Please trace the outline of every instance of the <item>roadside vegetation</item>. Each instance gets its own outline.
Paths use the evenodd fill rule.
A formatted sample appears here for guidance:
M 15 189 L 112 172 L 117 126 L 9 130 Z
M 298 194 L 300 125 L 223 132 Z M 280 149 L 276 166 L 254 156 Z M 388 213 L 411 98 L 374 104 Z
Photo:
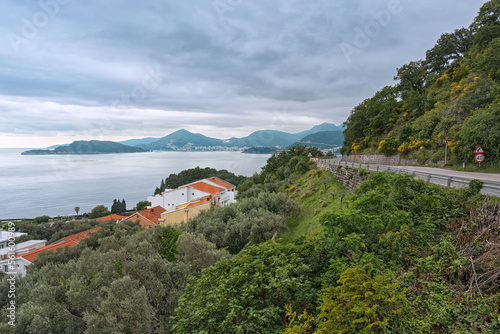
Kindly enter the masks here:
M 480 144 L 486 152 L 486 158 L 481 167 L 495 166 L 497 171 L 500 162 L 500 0 L 490 0 L 483 5 L 474 21 L 469 27 L 457 29 L 453 32 L 442 34 L 434 47 L 426 52 L 426 59 L 410 62 L 397 69 L 395 86 L 386 86 L 354 108 L 346 122 L 345 139 L 341 154 L 380 154 L 391 155 L 398 154 L 404 157 L 418 159 L 419 164 L 434 163 L 445 160 L 445 150 L 444 139 L 452 140 L 448 148 L 448 161 L 457 166 L 477 164 L 474 160 L 474 150 Z

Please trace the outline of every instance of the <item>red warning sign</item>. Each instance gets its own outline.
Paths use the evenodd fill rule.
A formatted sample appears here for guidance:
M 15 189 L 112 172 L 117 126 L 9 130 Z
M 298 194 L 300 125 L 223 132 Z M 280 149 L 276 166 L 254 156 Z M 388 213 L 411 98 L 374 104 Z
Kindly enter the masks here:
M 484 149 L 480 146 L 479 146 L 475 149 L 474 154 L 483 154 L 485 153 Z

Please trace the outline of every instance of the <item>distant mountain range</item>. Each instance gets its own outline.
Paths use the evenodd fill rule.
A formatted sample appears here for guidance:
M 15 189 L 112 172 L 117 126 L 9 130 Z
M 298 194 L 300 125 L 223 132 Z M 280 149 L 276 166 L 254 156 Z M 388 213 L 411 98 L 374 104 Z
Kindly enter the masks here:
M 261 130 L 254 132 L 248 136 L 242 138 L 218 139 L 205 136 L 201 134 L 193 133 L 183 129 L 176 131 L 162 138 L 154 138 L 150 137 L 139 139 L 132 139 L 115 143 L 128 147 L 136 148 L 147 151 L 164 150 L 221 150 L 236 149 L 252 147 L 287 147 L 296 143 L 308 145 L 312 143 L 321 144 L 321 148 L 330 148 L 334 146 L 341 146 L 343 142 L 342 126 L 338 126 L 330 123 L 323 123 L 312 128 L 295 134 L 274 130 Z M 64 151 L 63 147 L 68 147 L 74 144 L 68 145 L 68 144 L 50 147 L 55 148 L 53 153 L 43 153 L 46 154 L 56 154 Z M 318 137 L 308 137 L 312 134 L 326 132 Z M 334 138 L 328 138 L 330 134 Z M 114 153 L 122 153 L 120 152 L 111 152 Z
M 137 147 L 133 147 L 110 141 L 102 141 L 93 140 L 89 141 L 76 141 L 71 144 L 63 146 L 58 147 L 53 150 L 31 150 L 20 153 L 23 155 L 31 155 L 70 154 L 98 154 L 121 153 L 133 153 L 146 152 L 146 150 Z
M 291 145 L 292 146 L 298 145 L 313 146 L 317 147 L 321 149 L 327 149 L 335 147 L 339 148 L 343 145 L 344 137 L 342 131 L 338 130 L 336 131 L 323 131 L 307 135 L 307 136 L 298 141 Z

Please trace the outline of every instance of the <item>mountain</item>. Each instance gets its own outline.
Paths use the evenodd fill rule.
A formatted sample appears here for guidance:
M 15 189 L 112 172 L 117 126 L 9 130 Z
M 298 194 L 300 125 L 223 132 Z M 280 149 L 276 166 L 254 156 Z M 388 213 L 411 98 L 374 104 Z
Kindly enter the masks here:
M 493 166 L 500 166 L 500 0 L 486 2 L 481 8 L 478 15 L 470 26 L 458 29 L 450 33 L 443 33 L 435 45 L 425 53 L 425 59 L 410 62 L 396 69 L 396 85 L 383 87 L 372 97 L 366 99 L 353 109 L 346 123 L 345 146 L 341 149 L 342 154 L 383 154 L 388 156 L 397 154 L 409 159 L 415 159 L 422 164 L 444 161 L 446 152 L 448 161 L 458 166 L 468 165 L 472 167 L 477 166 L 474 154 L 476 147 L 480 146 L 486 151 L 484 163 Z M 446 151 L 444 139 L 448 144 Z
M 46 148 L 49 149 L 54 149 L 58 147 L 71 145 L 69 144 L 62 144 L 60 145 L 53 145 Z
M 321 149 L 327 149 L 335 147 L 339 147 L 343 145 L 344 140 L 344 136 L 342 132 L 338 130 L 336 131 L 323 131 L 311 134 L 294 143 L 292 146 L 298 145 L 313 146 L 317 147 Z
M 300 138 L 303 138 L 309 135 L 314 134 L 319 132 L 330 131 L 343 131 L 345 126 L 341 125 L 337 125 L 330 123 L 322 123 L 322 124 L 314 126 L 309 130 L 303 131 L 295 134 Z
M 261 147 L 284 146 L 288 146 L 300 138 L 296 135 L 280 131 L 272 130 L 260 130 L 253 133 L 246 137 L 240 138 L 241 139 L 234 138 L 224 141 L 228 146 L 249 147 Z
M 118 143 L 109 141 L 102 141 L 92 140 L 90 141 L 76 141 L 71 144 L 67 146 L 60 146 L 52 150 L 32 150 L 23 152 L 22 155 L 35 155 L 58 154 L 98 154 L 121 153 L 133 153 L 146 152 L 142 149 L 137 147 L 132 147 Z
M 149 144 L 153 142 L 157 141 L 161 138 L 157 138 L 147 137 L 146 138 L 138 139 L 131 139 L 123 141 L 117 142 L 124 145 L 132 146 L 136 146 L 144 144 L 144 145 Z
M 192 133 L 186 130 L 183 129 L 175 131 L 175 132 L 148 144 L 140 144 L 136 146 L 148 150 L 169 150 L 181 148 L 185 148 L 187 149 L 193 146 L 229 146 L 222 141 L 223 140 L 207 137 L 203 135 Z
M 218 147 L 222 149 L 226 147 L 236 147 L 240 148 L 247 147 L 277 147 L 275 146 L 287 147 L 307 136 L 316 133 L 326 131 L 338 131 L 344 127 L 329 123 L 323 123 L 305 131 L 295 134 L 274 130 L 262 130 L 256 131 L 245 137 L 241 138 L 232 138 L 223 140 L 209 137 L 196 133 L 192 133 L 184 129 L 178 130 L 164 137 L 158 138 L 149 137 L 137 139 L 131 139 L 115 143 L 146 150 L 192 150 L 196 147 Z M 48 148 L 56 150 L 60 148 L 69 146 L 71 144 L 64 144 L 62 145 L 55 145 Z M 56 151 L 47 153 L 47 150 L 44 154 L 58 153 Z M 42 154 L 41 152 L 36 153 L 32 152 L 28 154 Z M 63 148 L 58 152 L 66 152 Z

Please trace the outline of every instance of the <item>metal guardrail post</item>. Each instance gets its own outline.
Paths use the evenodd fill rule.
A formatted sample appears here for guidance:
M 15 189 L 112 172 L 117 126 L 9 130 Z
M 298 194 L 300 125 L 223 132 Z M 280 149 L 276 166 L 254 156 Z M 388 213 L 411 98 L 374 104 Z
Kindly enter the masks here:
M 427 177 L 427 182 L 430 183 L 431 181 L 431 174 L 428 174 Z
M 449 177 L 447 179 L 447 187 L 450 187 L 451 185 L 452 179 L 453 178 Z

